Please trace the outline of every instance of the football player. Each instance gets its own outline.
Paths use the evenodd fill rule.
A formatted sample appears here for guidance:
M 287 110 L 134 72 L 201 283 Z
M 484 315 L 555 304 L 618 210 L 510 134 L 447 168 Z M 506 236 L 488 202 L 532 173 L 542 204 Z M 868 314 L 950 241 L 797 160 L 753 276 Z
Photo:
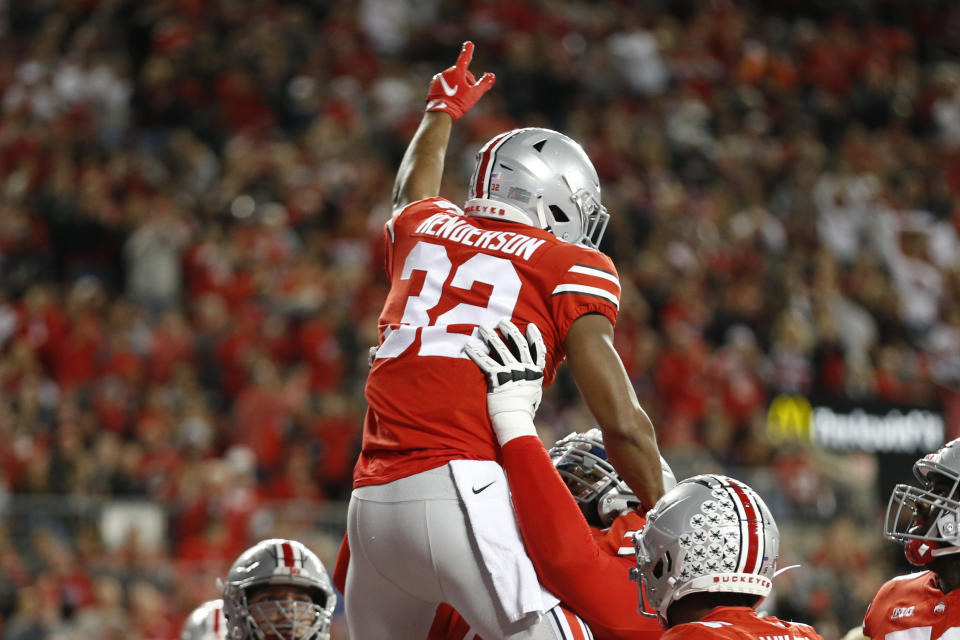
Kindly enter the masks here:
M 439 603 L 448 602 L 483 636 L 491 638 L 550 637 L 552 632 L 540 616 L 557 601 L 542 591 L 520 541 L 502 469 L 497 465 L 498 447 L 487 414 L 484 378 L 460 351 L 478 327 L 510 317 L 523 326 L 534 321 L 544 328 L 547 382 L 564 358 L 603 434 L 609 456 L 643 503 L 653 503 L 663 491 L 655 431 L 639 404 L 612 341 L 621 288 L 612 261 L 597 249 L 607 222 L 596 171 L 583 149 L 569 137 L 552 130 L 533 128 L 506 131 L 480 147 L 465 208 L 437 196 L 451 127 L 495 82 L 491 73 L 476 80 L 468 69 L 474 45 L 465 44 L 455 65 L 434 76 L 429 87 L 426 112 L 400 164 L 394 190 L 395 213 L 385 226 L 386 266 L 391 285 L 379 322 L 379 343 L 366 385 L 367 412 L 348 516 L 351 556 L 345 587 L 347 622 L 352 638 L 425 637 Z
M 241 554 L 232 565 L 223 584 L 222 602 L 228 637 L 232 640 L 329 640 L 331 620 L 336 603 L 336 597 L 324 566 L 316 555 L 300 542 L 286 539 L 267 539 L 256 544 Z
M 204 603 L 195 609 L 186 619 L 181 630 L 181 640 L 226 640 L 226 626 L 223 616 L 223 603 L 222 599 L 216 599 Z
M 642 586 L 640 595 L 654 611 L 664 629 L 663 640 L 697 639 L 774 638 L 781 640 L 823 640 L 811 626 L 758 614 L 756 608 L 770 592 L 776 572 L 780 536 L 770 511 L 753 489 L 733 478 L 712 474 L 704 474 L 683 480 L 667 493 L 647 514 L 647 524 L 635 538 L 637 565 L 634 576 Z
M 953 440 L 938 450 L 917 460 L 912 469 L 920 486 L 900 484 L 895 487 L 888 503 L 884 529 L 885 536 L 903 545 L 907 561 L 926 570 L 893 578 L 882 586 L 868 608 L 863 624 L 863 635 L 874 640 L 948 640 L 960 636 L 960 555 L 960 491 L 960 440 Z
M 635 538 L 637 567 L 634 575 L 642 585 L 640 596 L 653 609 L 665 631 L 663 640 L 744 639 L 813 640 L 822 638 L 811 626 L 759 615 L 755 609 L 769 593 L 775 576 L 779 541 L 778 529 L 766 505 L 752 489 L 737 480 L 722 475 L 704 474 L 683 480 L 665 494 L 647 515 L 647 524 Z

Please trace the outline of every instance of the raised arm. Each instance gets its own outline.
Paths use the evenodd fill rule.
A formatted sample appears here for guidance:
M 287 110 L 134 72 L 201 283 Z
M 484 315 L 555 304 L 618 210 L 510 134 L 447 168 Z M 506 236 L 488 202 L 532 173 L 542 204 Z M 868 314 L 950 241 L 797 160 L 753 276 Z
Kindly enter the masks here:
M 587 314 L 574 321 L 565 337 L 565 347 L 569 368 L 587 405 L 603 433 L 603 440 L 610 461 L 648 510 L 664 494 L 659 452 L 652 423 L 640 405 L 625 369 L 613 343 L 613 327 L 607 318 L 598 314 Z
M 477 81 L 468 68 L 472 57 L 474 46 L 470 41 L 464 43 L 455 65 L 434 76 L 429 87 L 425 114 L 402 159 L 395 181 L 393 193 L 393 204 L 395 212 L 414 201 L 438 195 L 444 166 L 444 159 L 453 122 L 467 112 L 494 83 L 495 76 L 487 72 Z
M 450 116 L 442 112 L 426 112 L 402 159 L 395 181 L 393 193 L 393 205 L 394 211 L 401 209 L 412 202 L 438 195 L 443 171 L 445 155 L 453 121 Z

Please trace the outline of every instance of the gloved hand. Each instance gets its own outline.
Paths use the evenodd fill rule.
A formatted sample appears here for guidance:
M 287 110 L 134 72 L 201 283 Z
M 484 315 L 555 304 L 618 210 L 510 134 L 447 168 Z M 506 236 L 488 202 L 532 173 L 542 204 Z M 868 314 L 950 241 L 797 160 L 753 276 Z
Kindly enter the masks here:
M 429 87 L 426 107 L 425 111 L 445 111 L 455 120 L 464 115 L 494 84 L 495 76 L 491 73 L 485 73 L 478 82 L 467 68 L 472 58 L 474 47 L 473 42 L 467 41 L 463 45 L 455 65 L 434 76 Z
M 513 323 L 506 319 L 497 324 L 503 339 L 489 328 L 479 327 L 480 337 L 489 349 L 488 355 L 479 340 L 471 340 L 464 347 L 464 351 L 486 375 L 488 389 L 487 400 L 488 412 L 499 442 L 501 446 L 517 437 L 536 434 L 533 418 L 542 398 L 542 386 L 545 363 L 545 345 L 539 330 L 533 322 L 527 325 L 526 338 Z

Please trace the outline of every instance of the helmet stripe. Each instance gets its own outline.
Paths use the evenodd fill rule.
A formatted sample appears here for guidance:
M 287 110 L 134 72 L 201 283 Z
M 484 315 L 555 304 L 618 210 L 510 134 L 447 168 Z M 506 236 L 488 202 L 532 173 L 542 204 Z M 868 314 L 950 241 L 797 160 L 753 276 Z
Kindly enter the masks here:
M 741 553 L 740 565 L 739 570 L 748 573 L 755 573 L 759 571 L 762 557 L 761 551 L 762 539 L 761 530 L 763 526 L 762 517 L 755 503 L 744 486 L 728 478 L 729 485 L 738 505 L 738 510 L 742 512 L 744 520 L 741 524 L 741 532 L 742 538 L 746 543 L 745 553 Z
M 474 198 L 488 198 L 489 178 L 492 172 L 493 162 L 491 162 L 495 155 L 497 148 L 510 137 L 518 132 L 515 130 L 506 132 L 492 139 L 481 149 L 480 158 L 477 164 L 477 172 L 475 177 L 474 190 Z
M 289 542 L 283 542 L 281 545 L 283 554 L 283 558 L 284 566 L 289 567 L 294 567 L 296 558 L 294 554 L 293 549 Z

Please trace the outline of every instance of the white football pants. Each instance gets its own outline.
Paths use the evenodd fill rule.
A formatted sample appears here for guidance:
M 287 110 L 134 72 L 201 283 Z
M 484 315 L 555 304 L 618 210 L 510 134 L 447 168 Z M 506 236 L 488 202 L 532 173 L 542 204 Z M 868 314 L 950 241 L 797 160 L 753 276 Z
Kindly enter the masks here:
M 348 510 L 348 536 L 351 553 L 345 588 L 346 617 L 351 640 L 427 639 L 438 603 L 448 603 L 462 615 L 473 631 L 486 640 L 508 639 L 553 640 L 560 637 L 546 615 L 537 621 L 533 615 L 513 624 L 507 619 L 497 598 L 476 546 L 449 467 L 445 465 L 391 483 L 361 487 L 353 491 Z

